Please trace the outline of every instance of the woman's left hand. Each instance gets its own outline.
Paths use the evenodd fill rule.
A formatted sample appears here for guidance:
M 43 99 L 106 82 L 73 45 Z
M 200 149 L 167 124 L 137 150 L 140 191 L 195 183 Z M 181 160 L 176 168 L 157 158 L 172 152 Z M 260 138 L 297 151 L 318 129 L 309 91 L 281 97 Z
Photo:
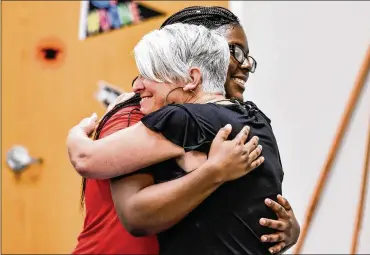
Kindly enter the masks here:
M 88 135 L 89 135 L 94 131 L 97 124 L 97 117 L 96 113 L 94 113 L 89 117 L 85 118 L 80 121 L 80 123 L 75 127 L 81 128 L 87 136 Z
M 300 228 L 299 224 L 289 203 L 287 199 L 278 194 L 277 199 L 278 203 L 270 199 L 266 199 L 265 204 L 273 210 L 276 214 L 278 218 L 277 220 L 262 218 L 260 220 L 260 224 L 269 228 L 277 230 L 277 232 L 272 234 L 262 236 L 261 239 L 262 242 L 277 242 L 277 244 L 269 248 L 270 253 L 274 254 L 275 253 L 284 252 L 295 244 L 298 240 L 300 232 Z

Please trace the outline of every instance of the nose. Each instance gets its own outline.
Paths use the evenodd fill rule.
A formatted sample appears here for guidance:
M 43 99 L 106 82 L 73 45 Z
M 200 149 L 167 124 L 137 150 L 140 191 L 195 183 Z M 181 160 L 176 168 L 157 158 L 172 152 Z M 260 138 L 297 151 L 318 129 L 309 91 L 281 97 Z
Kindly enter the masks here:
M 245 69 L 249 72 L 251 69 L 252 68 L 252 64 L 250 62 L 248 58 L 245 58 L 245 59 L 242 65 L 241 66 L 242 69 Z
M 144 90 L 145 87 L 144 86 L 142 79 L 138 78 L 134 81 L 133 86 L 133 92 L 138 93 L 139 93 L 143 90 Z

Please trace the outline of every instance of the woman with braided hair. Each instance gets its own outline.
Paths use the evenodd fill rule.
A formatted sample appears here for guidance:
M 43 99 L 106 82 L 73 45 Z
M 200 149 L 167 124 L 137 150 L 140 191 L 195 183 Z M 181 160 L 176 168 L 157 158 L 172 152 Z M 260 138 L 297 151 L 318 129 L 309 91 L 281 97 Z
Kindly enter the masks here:
M 255 72 L 257 66 L 257 62 L 253 57 L 249 55 L 249 51 L 248 42 L 244 31 L 237 16 L 227 9 L 222 7 L 214 6 L 210 7 L 200 6 L 190 6 L 172 15 L 162 24 L 161 28 L 171 24 L 180 23 L 199 25 L 205 26 L 209 29 L 216 31 L 226 38 L 228 42 L 231 56 L 225 84 L 226 98 L 235 99 L 244 102 L 243 93 L 245 90 L 245 86 L 250 74 Z M 274 201 L 266 200 L 274 205 L 284 216 L 277 214 L 280 222 L 267 219 L 261 219 L 260 223 L 271 228 L 284 230 L 268 236 L 262 236 L 261 240 L 265 242 L 277 242 L 277 244 L 269 249 L 271 253 L 278 252 L 286 250 L 294 245 L 298 239 L 300 231 L 300 227 L 298 222 L 291 207 L 286 199 L 279 196 L 278 201 L 280 205 L 276 204 Z M 253 111 L 260 116 L 264 116 L 270 125 L 270 119 L 264 114 L 257 107 L 253 102 L 248 101 L 244 103 L 247 108 Z M 277 146 L 276 140 L 271 127 L 269 124 L 271 138 Z M 285 225 L 285 229 L 280 227 Z
M 229 68 L 225 85 L 226 95 L 227 98 L 234 98 L 243 102 L 243 93 L 245 89 L 245 84 L 248 79 L 250 73 L 254 73 L 258 64 L 253 57 L 249 55 L 249 51 L 248 42 L 244 31 L 237 16 L 235 15 L 229 10 L 225 8 L 216 6 L 211 7 L 197 6 L 193 6 L 184 9 L 172 15 L 162 24 L 161 28 L 167 25 L 178 23 L 201 25 L 218 32 L 228 40 L 230 51 L 232 56 L 230 60 Z
M 91 201 L 86 206 L 87 215 L 85 221 L 85 227 L 79 238 L 79 244 L 74 254 L 88 253 L 93 254 L 100 253 L 123 254 L 121 253 L 140 254 L 155 253 L 157 248 L 155 242 L 155 236 L 137 238 L 127 235 L 125 230 L 120 224 L 115 212 L 112 213 L 112 203 L 110 193 L 108 180 L 97 180 L 89 179 L 86 185 L 88 190 L 87 199 Z M 205 26 L 212 29 L 218 29 L 221 31 L 234 31 L 228 29 L 235 27 L 240 26 L 237 17 L 227 10 L 221 7 L 191 7 L 183 10 L 170 17 L 163 25 L 182 22 Z M 298 237 L 296 233 L 299 228 L 288 202 L 283 198 L 279 196 L 278 201 L 281 206 L 271 199 L 266 200 L 266 205 L 270 206 L 277 214 L 280 220 L 276 221 L 266 219 L 260 223 L 267 222 L 268 226 L 279 231 L 271 235 L 263 236 L 262 240 L 267 236 L 267 242 L 276 242 L 271 251 L 275 253 L 288 246 L 292 245 Z M 129 120 L 133 124 L 137 122 L 143 115 L 137 110 L 140 98 L 135 97 L 130 101 L 124 102 L 116 105 L 105 117 L 101 122 L 96 133 L 98 135 L 102 131 L 102 137 L 130 125 Z M 244 90 L 241 80 L 247 79 L 247 76 L 238 80 L 234 77 L 229 75 L 234 73 L 229 71 L 238 69 L 231 59 L 227 82 L 225 83 L 225 87 L 228 97 L 236 98 L 242 100 L 242 94 Z M 162 184 L 175 190 L 175 185 L 180 185 L 180 183 L 170 182 Z M 241 34 L 245 37 L 244 32 L 237 29 L 237 35 Z M 99 208 L 95 216 L 92 207 Z M 255 69 L 252 64 L 252 70 L 251 67 L 246 68 L 248 72 Z M 238 47 L 233 53 L 240 54 L 240 50 Z M 105 225 L 104 222 L 109 223 L 110 227 Z M 112 229 L 114 224 L 116 226 L 114 232 Z M 121 120 L 121 124 L 118 124 L 118 120 Z M 192 190 L 191 185 L 187 189 Z M 102 196 L 103 201 L 98 197 Z M 101 195 L 98 193 L 106 193 Z M 281 205 L 285 205 L 285 209 Z

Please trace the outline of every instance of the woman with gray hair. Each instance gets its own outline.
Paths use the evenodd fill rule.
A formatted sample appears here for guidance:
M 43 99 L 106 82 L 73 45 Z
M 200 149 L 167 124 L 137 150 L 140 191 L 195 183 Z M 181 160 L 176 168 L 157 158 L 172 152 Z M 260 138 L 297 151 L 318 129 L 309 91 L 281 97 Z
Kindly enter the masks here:
M 155 183 L 160 183 L 184 176 L 204 163 L 209 152 L 211 143 L 219 129 L 230 123 L 233 128 L 230 137 L 232 138 L 247 125 L 251 125 L 251 134 L 263 134 L 263 120 L 259 123 L 249 116 L 247 110 L 235 101 L 225 100 L 224 86 L 230 55 L 228 44 L 224 38 L 201 26 L 174 24 L 152 32 L 145 36 L 135 48 L 135 59 L 141 75 L 133 90 L 141 96 L 141 112 L 147 114 L 138 124 L 96 141 L 90 140 L 87 135 L 94 129 L 94 123 L 87 124 L 88 119 L 71 129 L 67 142 L 71 161 L 76 169 L 87 178 L 110 178 L 125 174 L 122 178 L 135 178 L 136 174 L 146 175 L 147 180 L 142 187 L 122 186 L 124 197 L 114 199 L 118 214 L 128 230 L 135 235 L 149 234 L 150 228 L 143 228 L 135 219 L 135 206 L 127 206 L 128 201 L 136 199 L 134 194 Z M 283 174 L 281 167 L 276 164 L 280 159 L 275 147 L 267 141 L 263 144 L 266 161 L 257 170 L 239 179 L 225 183 L 217 183 L 217 190 L 175 226 L 158 234 L 161 254 L 269 254 L 267 246 L 259 241 L 259 236 L 269 231 L 258 224 L 258 219 L 262 217 L 273 218 L 272 212 L 262 203 L 266 197 L 274 198 L 281 193 L 281 185 Z M 190 153 L 202 153 L 204 160 L 192 165 L 187 164 Z M 261 164 L 263 160 L 262 156 L 255 164 Z M 133 153 L 141 157 L 132 158 Z M 255 152 L 260 153 L 261 149 Z

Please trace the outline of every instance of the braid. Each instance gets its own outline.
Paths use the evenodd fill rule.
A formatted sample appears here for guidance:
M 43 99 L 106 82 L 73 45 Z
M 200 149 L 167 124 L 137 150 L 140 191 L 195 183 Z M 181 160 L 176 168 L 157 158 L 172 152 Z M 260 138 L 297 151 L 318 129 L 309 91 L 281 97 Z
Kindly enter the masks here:
M 162 24 L 161 28 L 167 25 L 178 23 L 183 23 L 197 25 L 202 25 L 209 29 L 215 29 L 224 25 L 240 25 L 240 22 L 237 16 L 227 9 L 222 7 L 216 6 L 211 7 L 197 6 L 192 6 L 184 9 L 176 13 L 171 16 Z
M 99 124 L 97 128 L 94 136 L 94 140 L 98 140 L 101 131 L 104 126 L 109 119 L 116 113 L 121 109 L 125 107 L 136 106 L 140 107 L 140 102 L 141 98 L 140 98 L 139 94 L 135 94 L 133 97 L 123 102 L 119 103 L 103 117 Z M 82 177 L 82 189 L 80 201 L 81 207 L 82 209 L 84 205 L 85 196 L 86 182 L 86 178 Z M 129 119 L 128 126 L 130 126 L 130 120 L 131 114 L 133 111 L 137 111 L 141 110 L 138 108 L 136 108 L 127 114 L 129 114 Z

